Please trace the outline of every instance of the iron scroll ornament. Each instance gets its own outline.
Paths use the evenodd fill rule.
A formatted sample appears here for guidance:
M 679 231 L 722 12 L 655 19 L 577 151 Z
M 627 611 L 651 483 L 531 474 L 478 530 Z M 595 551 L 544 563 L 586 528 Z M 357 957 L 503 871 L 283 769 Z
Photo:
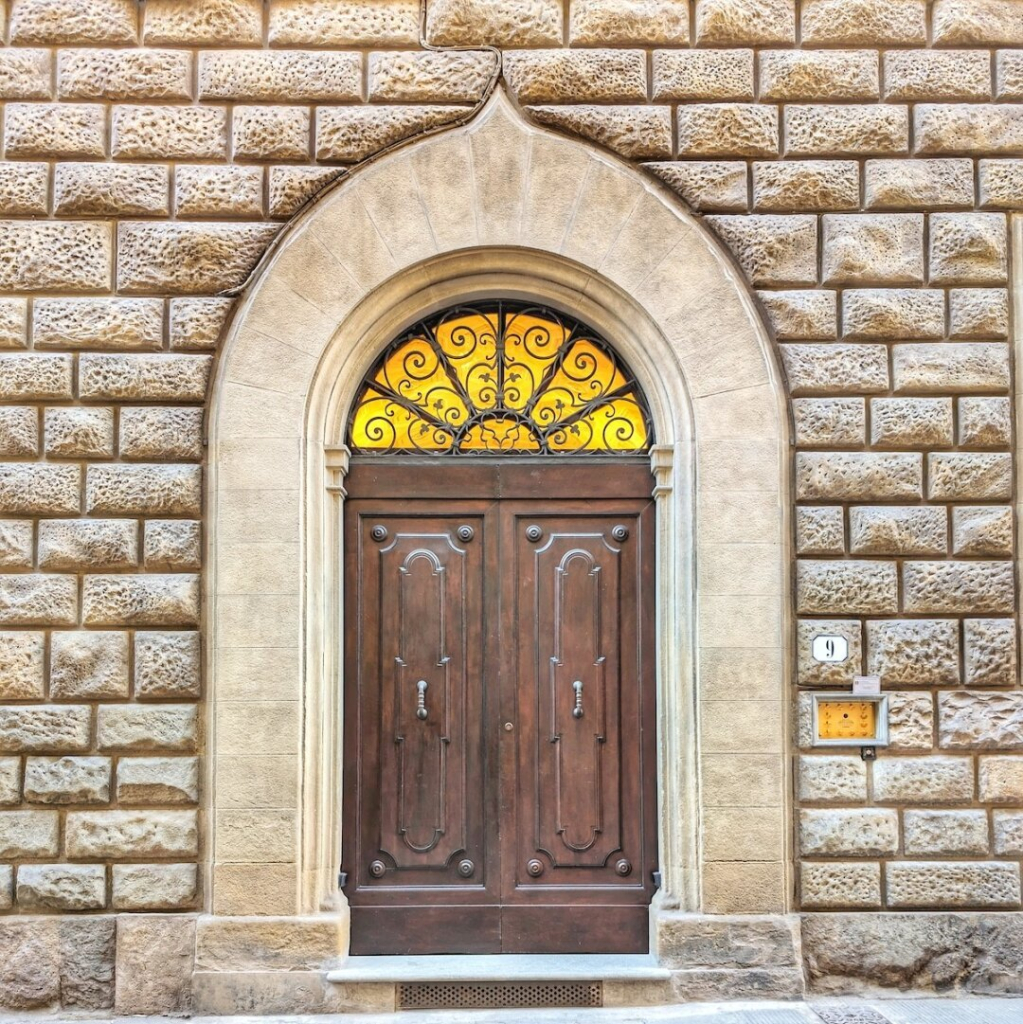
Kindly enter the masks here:
M 549 308 L 502 300 L 473 306 L 459 305 L 413 325 L 389 345 L 361 387 L 349 425 L 348 445 L 354 454 L 559 455 L 592 455 L 647 452 L 653 438 L 649 412 L 637 380 L 610 345 L 589 327 Z

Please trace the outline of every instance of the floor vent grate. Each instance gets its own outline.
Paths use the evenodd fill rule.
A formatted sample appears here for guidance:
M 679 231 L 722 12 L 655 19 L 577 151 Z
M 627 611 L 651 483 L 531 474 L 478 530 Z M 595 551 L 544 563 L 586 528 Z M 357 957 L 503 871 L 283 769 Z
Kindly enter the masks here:
M 598 982 L 567 981 L 563 982 L 525 982 L 434 982 L 402 983 L 397 986 L 397 1008 L 401 1010 L 420 1009 L 463 1009 L 570 1007 L 602 1007 L 602 984 Z

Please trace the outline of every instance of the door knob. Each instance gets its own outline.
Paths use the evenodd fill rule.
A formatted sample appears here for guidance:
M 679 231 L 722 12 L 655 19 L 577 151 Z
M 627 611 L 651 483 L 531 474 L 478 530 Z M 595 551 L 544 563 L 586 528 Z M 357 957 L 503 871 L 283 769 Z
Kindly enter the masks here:
M 417 704 L 416 717 L 420 720 L 426 720 L 428 716 L 425 700 L 428 687 L 427 681 L 421 679 L 416 683 L 417 691 Z

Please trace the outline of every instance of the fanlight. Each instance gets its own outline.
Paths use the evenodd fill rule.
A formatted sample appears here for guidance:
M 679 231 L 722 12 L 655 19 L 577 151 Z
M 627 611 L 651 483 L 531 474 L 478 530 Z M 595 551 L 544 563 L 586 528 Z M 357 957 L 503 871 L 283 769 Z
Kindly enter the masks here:
M 350 422 L 348 444 L 355 454 L 510 454 L 521 455 L 639 453 L 648 450 L 651 437 L 649 414 L 637 381 L 607 343 L 587 326 L 546 308 L 497 300 L 477 307 L 458 306 L 414 325 L 389 346 L 362 386 Z

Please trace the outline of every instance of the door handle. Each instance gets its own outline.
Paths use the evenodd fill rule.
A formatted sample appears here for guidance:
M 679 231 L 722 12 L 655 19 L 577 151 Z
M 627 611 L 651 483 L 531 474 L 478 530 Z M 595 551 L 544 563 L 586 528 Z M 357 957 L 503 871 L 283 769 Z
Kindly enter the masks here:
M 582 718 L 584 714 L 583 703 L 583 682 L 580 680 L 575 680 L 572 685 L 575 694 L 574 707 L 572 713 L 573 717 L 577 719 Z
M 425 700 L 428 687 L 427 681 L 421 679 L 416 683 L 417 691 L 417 704 L 416 717 L 420 720 L 426 720 L 428 716 Z

